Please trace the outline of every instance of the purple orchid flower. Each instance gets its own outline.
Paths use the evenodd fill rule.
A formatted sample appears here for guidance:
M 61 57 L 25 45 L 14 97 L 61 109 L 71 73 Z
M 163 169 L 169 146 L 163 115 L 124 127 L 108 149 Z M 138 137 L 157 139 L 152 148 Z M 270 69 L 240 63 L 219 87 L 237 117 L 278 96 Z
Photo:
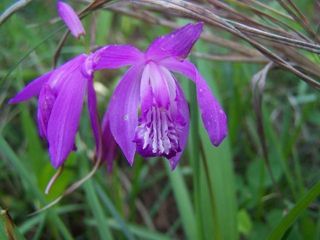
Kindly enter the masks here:
M 199 37 L 202 31 L 203 23 L 189 24 L 167 35 L 157 38 L 149 47 L 144 54 L 134 47 L 129 45 L 112 45 L 102 48 L 95 53 L 95 66 L 93 70 L 119 68 L 127 65 L 131 66 L 119 82 L 110 101 L 105 117 L 103 128 L 103 138 L 111 139 L 113 137 L 122 150 L 130 165 L 132 165 L 136 151 L 144 157 L 162 156 L 170 160 L 171 169 L 175 168 L 186 145 L 189 129 L 189 111 L 187 102 L 179 83 L 171 72 L 177 72 L 192 80 L 196 84 L 197 98 L 204 124 L 213 145 L 218 146 L 223 140 L 227 133 L 227 118 L 221 106 L 212 94 L 210 89 L 194 65 L 186 59 L 192 47 Z M 111 149 L 107 146 L 104 146 L 104 153 Z M 140 107 L 140 115 L 137 114 Z
M 37 117 L 40 136 L 48 141 L 50 157 L 52 165 L 56 168 L 61 166 L 71 151 L 75 149 L 75 138 L 79 123 L 84 97 L 87 91 L 89 113 L 92 127 L 95 138 L 97 148 L 99 148 L 101 143 L 100 130 L 97 111 L 96 95 L 93 86 L 93 63 L 92 59 L 93 55 L 89 55 L 81 54 L 56 69 L 49 72 L 39 77 L 30 83 L 20 92 L 13 98 L 8 103 L 18 103 L 29 99 L 34 96 L 38 96 L 38 108 Z
M 77 14 L 72 8 L 71 6 L 61 1 L 58 1 L 57 6 L 58 13 L 61 19 L 62 19 L 69 29 L 71 33 L 75 38 L 79 38 L 81 35 L 85 35 L 85 31 L 81 22 Z

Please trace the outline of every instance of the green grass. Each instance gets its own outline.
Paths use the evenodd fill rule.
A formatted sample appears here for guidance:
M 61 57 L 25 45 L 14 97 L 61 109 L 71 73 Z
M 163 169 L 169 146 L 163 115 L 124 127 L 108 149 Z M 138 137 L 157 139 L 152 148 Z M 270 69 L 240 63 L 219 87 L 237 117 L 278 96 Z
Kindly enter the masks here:
M 227 112 L 229 132 L 227 139 L 217 148 L 212 146 L 202 123 L 196 99 L 194 83 L 180 76 L 176 76 L 182 85 L 189 104 L 191 119 L 188 143 L 179 165 L 175 171 L 171 171 L 165 159 L 144 159 L 136 157 L 134 166 L 130 167 L 121 153 L 116 159 L 112 173 L 108 173 L 104 163 L 91 179 L 50 209 L 34 215 L 30 215 L 48 204 L 62 194 L 70 185 L 86 175 L 94 165 L 90 159 L 94 146 L 86 110 L 83 111 L 77 143 L 79 150 L 69 156 L 63 173 L 56 182 L 48 195 L 44 194 L 45 186 L 56 171 L 50 166 L 46 143 L 39 138 L 36 122 L 36 100 L 18 105 L 8 105 L 7 101 L 28 82 L 51 68 L 53 55 L 62 33 L 61 23 L 47 24 L 56 14 L 52 1 L 34 2 L 15 14 L 4 24 L 0 26 L 0 181 L 0 207 L 10 214 L 12 221 L 1 210 L 0 219 L 0 239 L 8 239 L 8 229 L 19 239 L 127 239 L 153 239 L 157 240 L 174 239 L 234 240 L 239 239 L 319 239 L 320 233 L 319 190 L 319 122 L 320 110 L 319 93 L 291 74 L 275 68 L 268 73 L 261 107 L 267 147 L 271 169 L 276 181 L 276 186 L 272 182 L 263 157 L 254 109 L 251 81 L 253 75 L 264 67 L 260 64 L 236 63 L 210 61 L 194 57 L 191 58 Z M 98 10 L 95 16 L 96 27 L 95 44 L 100 45 L 112 43 L 131 43 L 144 50 L 155 36 L 169 32 L 168 28 L 150 24 L 109 11 Z M 103 85 L 104 91 L 98 93 L 99 112 L 102 117 L 116 83 L 125 69 L 103 72 L 96 75 L 95 81 Z M 59 59 L 59 64 L 82 51 L 90 42 L 89 34 L 85 39 L 85 45 L 69 37 Z M 198 52 L 211 53 L 222 53 L 227 50 L 200 40 L 193 49 Z M 301 9 L 312 15 L 312 1 L 299 2 Z M 85 27 L 92 30 L 93 14 L 84 19 Z M 177 19 L 178 23 L 185 23 L 186 19 Z M 4 1 L 5 7 L 13 1 Z

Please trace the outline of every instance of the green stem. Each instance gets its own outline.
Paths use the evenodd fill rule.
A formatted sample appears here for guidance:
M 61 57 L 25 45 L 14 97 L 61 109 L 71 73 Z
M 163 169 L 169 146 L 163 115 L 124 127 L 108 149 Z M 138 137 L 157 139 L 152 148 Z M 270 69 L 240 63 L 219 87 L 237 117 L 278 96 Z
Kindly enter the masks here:
M 210 175 L 208 170 L 209 168 L 208 164 L 207 163 L 207 158 L 206 158 L 204 149 L 201 139 L 200 142 L 200 150 L 202 154 L 202 156 L 201 158 L 203 162 L 205 172 L 205 176 L 208 183 L 209 196 L 211 201 L 212 207 L 212 211 L 213 221 L 215 226 L 214 231 L 214 239 L 218 240 L 222 239 L 221 229 L 219 225 L 218 217 L 217 212 L 217 207 L 215 199 L 213 192 L 213 187 Z

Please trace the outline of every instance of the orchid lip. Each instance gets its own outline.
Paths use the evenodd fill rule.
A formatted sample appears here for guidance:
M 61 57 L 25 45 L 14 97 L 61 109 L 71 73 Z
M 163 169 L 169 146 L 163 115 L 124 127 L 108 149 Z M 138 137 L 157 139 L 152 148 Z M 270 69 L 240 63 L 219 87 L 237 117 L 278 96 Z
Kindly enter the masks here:
M 174 157 L 177 153 L 181 152 L 179 137 L 179 132 L 183 128 L 173 118 L 168 110 L 156 106 L 152 106 L 147 112 L 143 113 L 140 119 L 138 127 L 136 129 L 136 133 L 134 141 L 137 145 L 137 151 L 143 156 L 147 157 L 162 156 L 168 158 Z

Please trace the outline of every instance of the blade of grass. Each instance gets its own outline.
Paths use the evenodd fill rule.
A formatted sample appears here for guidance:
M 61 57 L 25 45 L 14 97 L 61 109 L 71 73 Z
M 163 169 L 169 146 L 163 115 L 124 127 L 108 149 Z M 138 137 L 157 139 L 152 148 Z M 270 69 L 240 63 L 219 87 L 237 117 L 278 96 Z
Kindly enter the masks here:
M 90 179 L 85 182 L 83 186 L 85 191 L 89 206 L 97 223 L 97 227 L 100 237 L 101 240 L 105 239 L 112 240 L 113 238 L 112 234 L 108 225 L 107 218 L 104 213 L 104 211 L 99 200 L 94 188 L 93 181 L 94 180 Z M 85 174 L 84 173 L 89 171 L 88 169 L 88 165 L 86 159 L 83 159 L 81 171 L 83 176 Z
M 135 235 L 136 235 L 139 240 L 141 239 L 141 240 L 145 239 L 146 240 L 167 240 L 172 239 L 167 236 L 166 235 L 151 231 L 149 229 L 142 227 L 136 225 L 128 224 L 128 227 L 131 232 Z M 112 227 L 116 229 L 121 229 L 121 228 L 116 220 L 112 219 L 108 219 L 108 224 Z
M 25 167 L 22 163 L 21 161 L 11 148 L 4 138 L 0 134 L 0 147 L 1 151 L 0 154 L 4 156 L 8 159 L 9 159 L 17 173 L 25 184 L 25 186 L 27 186 L 29 191 L 31 191 L 33 195 L 41 204 L 45 205 L 46 203 L 44 196 L 39 190 L 36 183 L 35 183 L 34 179 L 30 173 Z M 53 225 L 57 227 L 65 240 L 73 239 L 69 231 L 53 209 L 49 210 L 51 211 L 48 211 L 50 218 L 49 218 L 53 223 Z
M 204 128 L 202 126 L 199 132 L 201 141 L 202 143 L 205 157 L 206 165 L 201 167 L 200 175 L 201 173 L 200 185 L 205 189 L 201 189 L 201 199 L 211 199 L 205 187 L 210 187 L 213 194 L 214 202 L 209 200 L 217 218 L 216 219 L 219 229 L 214 230 L 221 233 L 221 239 L 238 239 L 237 224 L 237 212 L 233 169 L 232 158 L 232 154 L 228 138 L 217 148 L 213 147 Z M 217 94 L 217 86 L 213 79 L 215 79 L 212 69 L 219 75 L 218 68 L 214 69 L 212 63 L 198 59 L 197 64 L 200 72 L 205 78 L 212 89 L 214 89 L 215 95 L 219 100 L 219 94 Z M 203 222 L 206 223 L 208 216 L 208 208 L 202 204 L 203 214 Z M 198 45 L 198 49 L 203 52 L 207 51 L 207 46 L 201 42 Z M 206 230 L 212 228 L 212 226 L 207 226 Z M 208 239 L 212 239 L 211 235 Z M 211 182 L 208 182 L 209 178 Z
M 196 89 L 194 83 L 185 81 L 183 81 L 182 84 L 187 93 L 189 93 L 190 112 L 191 122 L 190 129 L 191 127 L 191 132 L 188 145 L 189 153 L 189 157 L 190 163 L 192 167 L 193 191 L 193 196 L 195 212 L 195 218 L 197 226 L 197 233 L 198 237 L 202 239 L 204 238 L 203 219 L 201 212 L 201 200 L 200 169 L 200 163 L 201 165 L 199 150 L 199 122 L 198 115 L 199 115 L 196 96 Z
M 282 238 L 288 229 L 294 224 L 297 219 L 308 207 L 320 194 L 320 181 L 319 181 L 304 195 L 281 221 L 272 231 L 270 235 L 269 235 L 267 239 L 269 240 L 273 240 L 282 239 Z
M 195 218 L 193 209 L 190 196 L 189 195 L 187 187 L 179 166 L 173 171 L 172 172 L 166 160 L 165 164 L 168 176 L 169 176 L 170 183 L 171 183 L 174 195 L 180 215 L 181 216 L 182 224 L 185 234 L 186 238 L 189 239 L 198 239 L 197 234 Z
M 8 212 L 9 211 L 3 210 L 0 207 L 0 239 L 6 239 L 21 240 L 25 239 L 16 227 L 13 222 Z
M 113 217 L 117 223 L 120 228 L 120 229 L 124 234 L 126 237 L 126 238 L 131 240 L 135 239 L 133 235 L 127 225 L 125 221 L 124 221 L 111 201 L 100 185 L 94 182 L 94 186 L 97 192 L 100 199 L 110 212 Z

